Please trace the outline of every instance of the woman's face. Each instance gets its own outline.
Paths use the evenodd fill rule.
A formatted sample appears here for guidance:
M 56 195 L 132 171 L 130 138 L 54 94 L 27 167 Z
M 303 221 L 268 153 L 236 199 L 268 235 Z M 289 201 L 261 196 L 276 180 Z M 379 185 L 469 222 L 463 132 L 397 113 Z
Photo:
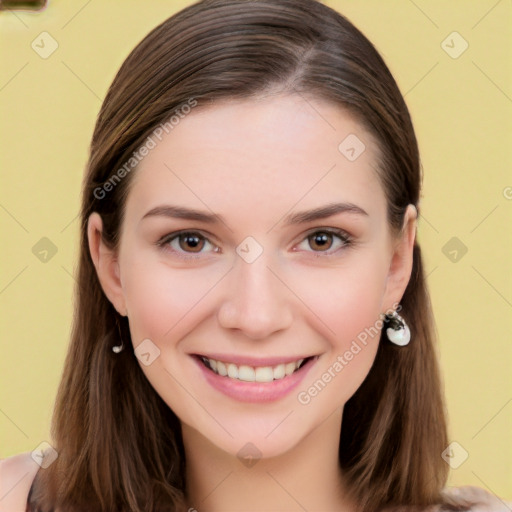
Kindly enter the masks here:
M 235 455 L 250 442 L 265 456 L 279 455 L 294 447 L 353 395 L 368 373 L 378 348 L 381 323 L 378 316 L 399 303 L 410 275 L 415 222 L 410 222 L 409 239 L 394 247 L 386 221 L 386 201 L 376 173 L 378 150 L 372 137 L 342 109 L 326 102 L 293 95 L 226 103 L 191 112 L 153 147 L 137 168 L 127 201 L 118 254 L 110 254 L 104 247 L 96 263 L 104 289 L 118 310 L 128 315 L 133 345 L 141 368 L 155 390 L 180 419 L 187 431 L 202 435 L 219 448 Z M 89 228 L 102 227 L 93 215 Z

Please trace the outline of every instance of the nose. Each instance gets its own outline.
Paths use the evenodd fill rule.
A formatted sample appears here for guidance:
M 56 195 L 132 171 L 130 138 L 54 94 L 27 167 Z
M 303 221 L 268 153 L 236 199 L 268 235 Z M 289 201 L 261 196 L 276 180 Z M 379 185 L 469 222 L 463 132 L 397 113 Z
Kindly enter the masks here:
M 248 263 L 238 256 L 226 282 L 227 291 L 218 312 L 218 321 L 223 328 L 239 330 L 247 337 L 254 340 L 267 338 L 274 333 L 287 329 L 292 323 L 293 318 L 291 298 L 293 294 L 287 287 L 277 271 L 270 267 L 270 262 L 264 251 L 255 262 Z

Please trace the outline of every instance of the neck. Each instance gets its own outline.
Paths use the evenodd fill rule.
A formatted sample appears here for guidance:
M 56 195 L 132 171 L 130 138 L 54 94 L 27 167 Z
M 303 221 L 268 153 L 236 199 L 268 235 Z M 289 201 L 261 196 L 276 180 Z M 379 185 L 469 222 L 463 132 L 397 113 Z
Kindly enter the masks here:
M 353 512 L 356 508 L 346 495 L 342 472 L 339 467 L 338 455 L 342 410 L 338 409 L 297 445 L 287 452 L 276 457 L 243 461 L 237 457 L 224 452 L 195 430 L 183 424 L 183 438 L 186 456 L 187 504 L 191 510 L 202 512 L 217 512 L 236 511 L 253 512 L 270 511 L 303 512 L 326 511 Z

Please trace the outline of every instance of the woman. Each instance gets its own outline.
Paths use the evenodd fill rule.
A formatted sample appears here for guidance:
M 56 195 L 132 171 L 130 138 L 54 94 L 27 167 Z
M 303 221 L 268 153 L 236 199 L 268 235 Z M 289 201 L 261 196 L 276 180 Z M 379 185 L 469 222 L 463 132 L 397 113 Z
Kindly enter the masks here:
M 408 110 L 389 70 L 370 42 L 340 14 L 313 0 L 204 0 L 179 12 L 151 32 L 126 59 L 105 98 L 93 136 L 81 211 L 81 244 L 74 329 L 53 417 L 53 447 L 41 456 L 41 469 L 26 453 L 2 462 L 0 481 L 11 509 L 47 511 L 120 510 L 258 511 L 503 510 L 504 502 L 478 488 L 445 489 L 448 466 L 441 456 L 448 443 L 431 311 L 416 234 L 421 179 L 418 149 Z

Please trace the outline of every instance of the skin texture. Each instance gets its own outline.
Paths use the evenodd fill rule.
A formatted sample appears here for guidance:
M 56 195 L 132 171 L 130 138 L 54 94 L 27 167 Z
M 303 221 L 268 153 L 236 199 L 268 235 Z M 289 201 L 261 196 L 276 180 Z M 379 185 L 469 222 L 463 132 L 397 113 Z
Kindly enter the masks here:
M 133 349 L 149 338 L 161 353 L 148 367 L 138 362 L 153 388 L 181 419 L 187 462 L 189 506 L 202 510 L 353 510 L 344 496 L 337 455 L 343 406 L 364 380 L 375 358 L 379 337 L 375 336 L 306 404 L 300 403 L 297 395 L 322 377 L 364 329 L 375 325 L 380 315 L 399 303 L 410 277 L 417 211 L 409 205 L 401 238 L 392 239 L 387 225 L 385 196 L 377 176 L 378 149 L 371 135 L 343 109 L 330 103 L 296 95 L 275 95 L 252 100 L 225 102 L 189 113 L 139 164 L 128 196 L 118 252 L 109 250 L 101 240 L 102 219 L 95 213 L 89 219 L 90 251 L 104 291 L 118 311 L 129 318 Z M 298 387 L 277 401 L 265 403 L 241 403 L 209 386 L 192 354 L 211 352 L 259 357 L 319 355 Z M 284 225 L 284 216 L 337 202 L 350 202 L 365 210 L 368 216 L 344 213 L 298 225 Z M 224 221 L 216 224 L 157 216 L 143 217 L 149 210 L 168 203 L 222 215 Z M 162 247 L 156 243 L 166 235 L 185 229 L 197 232 L 208 239 L 197 250 L 178 238 Z M 352 162 L 337 147 L 350 134 L 356 134 L 367 149 Z M 248 264 L 235 250 L 250 235 L 264 251 L 254 262 Z M 311 235 L 329 228 L 345 230 L 353 239 L 348 246 L 334 234 L 322 248 Z M 262 458 L 249 468 L 236 455 L 250 442 Z

